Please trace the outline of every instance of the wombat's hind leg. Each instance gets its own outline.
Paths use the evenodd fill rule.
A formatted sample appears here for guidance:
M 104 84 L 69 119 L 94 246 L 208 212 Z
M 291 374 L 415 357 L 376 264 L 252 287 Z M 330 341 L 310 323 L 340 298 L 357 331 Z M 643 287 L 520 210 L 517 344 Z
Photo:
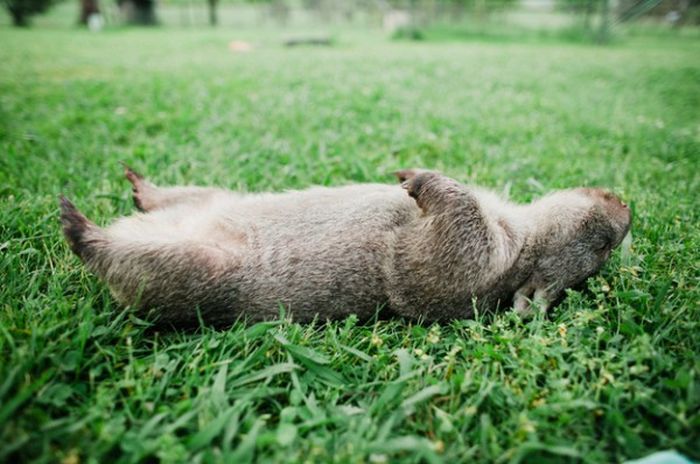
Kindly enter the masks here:
M 66 239 L 72 251 L 84 261 L 87 262 L 94 254 L 96 249 L 105 239 L 102 230 L 97 226 L 86 218 L 64 195 L 60 196 L 61 221 Z
M 159 187 L 148 181 L 143 176 L 136 172 L 123 162 L 126 177 L 132 185 L 133 189 L 133 198 L 135 206 L 141 211 L 146 212 L 160 209 L 180 203 L 192 203 L 205 201 L 216 193 L 222 192 L 222 189 L 191 186 L 183 187 Z
M 158 195 L 157 192 L 158 188 L 149 182 L 141 175 L 122 162 L 124 169 L 125 176 L 132 185 L 133 198 L 134 204 L 140 211 L 146 212 L 156 208 L 158 203 L 157 199 Z

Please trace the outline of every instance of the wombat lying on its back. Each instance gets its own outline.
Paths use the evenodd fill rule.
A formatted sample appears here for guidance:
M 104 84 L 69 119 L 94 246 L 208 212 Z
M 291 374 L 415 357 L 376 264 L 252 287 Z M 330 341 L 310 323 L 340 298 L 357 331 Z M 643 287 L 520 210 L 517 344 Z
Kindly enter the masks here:
M 440 320 L 471 317 L 475 307 L 487 310 L 513 305 L 518 312 L 527 312 L 533 299 L 546 309 L 568 289 L 597 272 L 630 229 L 631 211 L 616 196 L 598 189 L 582 188 L 556 192 L 525 206 L 509 203 L 489 192 L 466 186 L 433 171 L 409 170 L 397 173 L 404 187 L 372 184 L 312 189 L 275 194 L 241 194 L 214 188 L 187 187 L 159 188 L 126 167 L 126 175 L 133 185 L 135 203 L 143 213 L 120 219 L 103 230 L 84 217 L 66 198 L 61 199 L 63 231 L 72 249 L 92 271 L 106 281 L 119 302 L 154 311 L 158 321 L 182 326 L 196 323 L 198 310 L 205 322 L 224 327 L 242 316 L 255 320 L 274 318 L 283 304 L 296 320 L 335 319 L 354 314 L 367 319 L 379 308 L 407 317 Z

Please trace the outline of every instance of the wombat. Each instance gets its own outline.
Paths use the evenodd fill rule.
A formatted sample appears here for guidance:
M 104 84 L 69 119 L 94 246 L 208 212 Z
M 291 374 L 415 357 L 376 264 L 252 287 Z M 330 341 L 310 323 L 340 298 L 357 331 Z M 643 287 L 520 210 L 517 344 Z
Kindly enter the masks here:
M 464 185 L 435 171 L 406 170 L 396 173 L 402 185 L 363 184 L 280 193 L 245 194 L 214 188 L 190 187 L 159 188 L 125 166 L 139 213 L 119 220 L 104 230 L 91 222 L 65 198 L 61 197 L 61 218 L 66 239 L 75 253 L 106 283 L 119 303 L 133 306 L 161 323 L 177 326 L 197 324 L 200 319 L 215 326 L 228 326 L 238 319 L 261 320 L 277 317 L 281 306 L 297 321 L 337 319 L 353 314 L 364 320 L 379 312 L 432 321 L 471 318 L 475 311 L 490 311 L 513 306 L 519 313 L 531 312 L 531 302 L 544 311 L 562 296 L 565 289 L 578 284 L 598 271 L 627 234 L 631 221 L 630 209 L 615 196 L 600 189 L 580 188 L 555 192 L 526 205 L 512 204 L 485 190 Z

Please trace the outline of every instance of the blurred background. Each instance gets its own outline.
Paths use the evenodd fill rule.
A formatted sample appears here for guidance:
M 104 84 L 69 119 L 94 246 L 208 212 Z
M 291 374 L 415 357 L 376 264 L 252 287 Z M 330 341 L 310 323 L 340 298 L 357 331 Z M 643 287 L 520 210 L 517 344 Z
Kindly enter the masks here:
M 697 460 L 700 425 L 699 309 L 700 191 L 700 0 L 0 0 L 0 399 L 0 462 L 249 462 L 254 454 L 259 462 L 412 462 L 440 454 L 445 462 L 621 462 L 663 449 L 675 449 Z M 115 307 L 107 289 L 73 257 L 60 232 L 56 197 L 62 192 L 99 225 L 135 211 L 120 160 L 162 185 L 217 185 L 240 191 L 272 191 L 356 182 L 397 182 L 391 173 L 406 167 L 434 168 L 463 182 L 487 187 L 523 203 L 555 189 L 589 185 L 610 188 L 634 210 L 633 244 L 629 252 L 617 253 L 585 292 L 571 292 L 557 312 L 524 325 L 511 316 L 444 326 L 438 343 L 428 342 L 434 331 L 398 321 L 373 327 L 345 323 L 305 328 L 296 325 L 215 332 L 161 338 Z M 293 358 L 299 360 L 298 381 L 270 373 Z M 274 333 L 318 355 L 304 360 Z
M 348 29 L 381 31 L 393 38 L 419 41 L 481 38 L 505 40 L 548 39 L 607 42 L 622 34 L 662 32 L 681 34 L 700 23 L 700 0 L 157 0 L 1 0 L 4 6 L 0 19 L 0 24 L 24 27 L 84 27 L 94 31 L 133 25 L 185 28 L 219 27 L 240 29 L 271 29 L 287 31 L 290 36 L 287 45 L 330 45 L 334 38 L 333 34 Z M 251 44 L 240 43 L 231 45 L 243 51 Z

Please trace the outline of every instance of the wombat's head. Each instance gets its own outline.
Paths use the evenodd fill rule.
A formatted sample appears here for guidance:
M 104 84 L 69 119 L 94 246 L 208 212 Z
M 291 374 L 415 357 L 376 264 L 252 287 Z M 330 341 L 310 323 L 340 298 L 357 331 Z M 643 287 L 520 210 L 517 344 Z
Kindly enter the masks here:
M 604 190 L 591 188 L 581 188 L 558 192 L 544 198 L 535 203 L 533 213 L 537 224 L 532 256 L 534 267 L 532 275 L 518 293 L 523 297 L 543 300 L 545 306 L 557 300 L 566 288 L 575 287 L 597 272 L 609 258 L 613 249 L 620 244 L 628 232 L 631 224 L 631 211 L 618 197 Z M 523 302 L 516 301 L 516 309 L 523 310 Z

